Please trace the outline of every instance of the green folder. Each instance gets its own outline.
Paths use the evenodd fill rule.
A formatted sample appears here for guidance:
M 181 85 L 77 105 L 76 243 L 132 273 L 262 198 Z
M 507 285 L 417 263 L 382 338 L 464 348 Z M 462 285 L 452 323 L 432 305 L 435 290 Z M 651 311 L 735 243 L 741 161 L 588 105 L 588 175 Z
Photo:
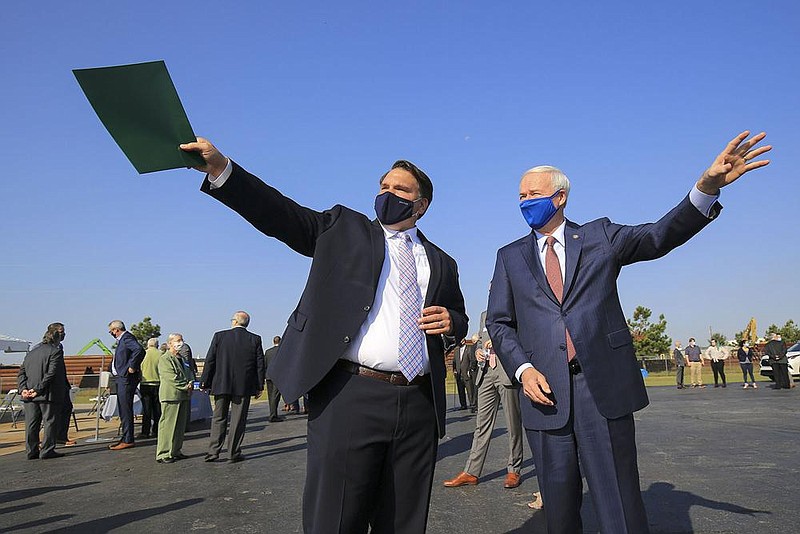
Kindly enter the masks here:
M 163 170 L 203 165 L 204 161 L 198 153 L 182 151 L 179 147 L 180 143 L 194 142 L 196 138 L 163 60 L 144 63 L 97 68 L 72 70 L 80 86 L 101 121 L 137 171 L 141 174 Z

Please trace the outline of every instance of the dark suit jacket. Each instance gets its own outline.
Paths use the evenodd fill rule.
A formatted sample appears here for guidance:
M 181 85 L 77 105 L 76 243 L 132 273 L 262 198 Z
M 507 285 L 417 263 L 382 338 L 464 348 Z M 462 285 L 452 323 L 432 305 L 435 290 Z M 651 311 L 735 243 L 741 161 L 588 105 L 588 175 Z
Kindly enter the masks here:
M 567 221 L 565 231 L 565 249 L 566 259 L 563 304 L 559 304 L 548 284 L 539 257 L 534 233 L 499 249 L 489 297 L 487 327 L 496 351 L 508 373 L 513 375 L 522 364 L 530 363 L 545 376 L 553 391 L 556 404 L 551 407 L 533 403 L 526 398 L 521 403 L 525 428 L 540 430 L 557 429 L 566 425 L 570 411 L 570 378 L 567 365 L 565 326 L 569 329 L 587 384 L 601 414 L 610 419 L 622 417 L 647 406 L 648 400 L 630 334 L 617 292 L 616 280 L 623 266 L 660 257 L 688 240 L 712 220 L 722 207 L 714 204 L 711 218 L 707 218 L 692 205 L 687 197 L 656 223 L 633 226 L 614 224 L 605 218 L 582 225 Z
M 263 385 L 265 380 L 264 359 L 261 338 L 242 327 L 237 327 L 214 333 L 205 362 L 202 376 L 200 381 L 202 389 L 210 389 L 213 395 L 252 396 L 263 390 Z
M 777 363 L 788 363 L 787 350 L 783 341 L 773 339 L 766 344 L 764 348 L 764 354 L 769 356 L 770 360 Z
M 141 363 L 144 358 L 145 353 L 144 349 L 130 332 L 125 331 L 118 341 L 113 361 L 113 365 L 117 373 L 117 376 L 127 380 L 139 380 L 141 375 L 140 371 Z M 134 369 L 136 373 L 130 374 L 128 371 L 129 368 Z
M 268 373 L 272 361 L 277 353 L 278 349 L 278 345 L 273 345 L 273 346 L 265 350 L 264 354 L 265 372 Z M 269 376 L 267 374 L 267 380 L 270 380 Z
M 277 354 L 271 365 L 269 375 L 286 399 L 298 398 L 313 388 L 329 372 L 359 331 L 373 305 L 378 281 L 384 260 L 385 239 L 382 227 L 362 214 L 338 205 L 322 213 L 303 207 L 233 163 L 233 173 L 223 187 L 211 190 L 207 179 L 201 189 L 235 210 L 264 234 L 278 239 L 299 253 L 313 258 L 309 277 L 301 299 L 290 317 Z M 424 306 L 439 305 L 448 309 L 452 318 L 456 339 L 463 338 L 468 327 L 455 261 L 419 233 L 432 270 Z M 440 434 L 444 432 L 445 397 L 444 382 L 446 376 L 443 336 L 426 336 Z
M 31 389 L 37 391 L 37 396 L 31 401 L 38 402 L 49 402 L 62 403 L 66 397 L 70 386 L 67 377 L 64 359 L 64 352 L 61 344 L 56 345 L 40 343 L 27 353 L 18 373 L 18 388 L 21 395 L 22 390 Z

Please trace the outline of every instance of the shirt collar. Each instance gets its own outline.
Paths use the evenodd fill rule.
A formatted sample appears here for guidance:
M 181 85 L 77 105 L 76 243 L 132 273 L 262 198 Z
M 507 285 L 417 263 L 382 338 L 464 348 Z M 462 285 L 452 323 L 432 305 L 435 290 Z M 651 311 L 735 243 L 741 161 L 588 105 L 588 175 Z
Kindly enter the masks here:
M 421 240 L 419 239 L 416 226 L 414 226 L 409 229 L 403 231 L 399 231 L 393 230 L 387 228 L 382 224 L 381 224 L 385 237 L 387 240 L 395 238 L 399 238 L 402 234 L 406 234 L 410 236 L 412 242 L 416 244 L 421 244 Z
M 566 218 L 551 234 L 560 245 L 565 246 L 565 239 L 564 241 Z M 542 251 L 546 245 L 546 240 L 547 236 L 535 230 L 534 231 L 536 238 L 538 250 Z

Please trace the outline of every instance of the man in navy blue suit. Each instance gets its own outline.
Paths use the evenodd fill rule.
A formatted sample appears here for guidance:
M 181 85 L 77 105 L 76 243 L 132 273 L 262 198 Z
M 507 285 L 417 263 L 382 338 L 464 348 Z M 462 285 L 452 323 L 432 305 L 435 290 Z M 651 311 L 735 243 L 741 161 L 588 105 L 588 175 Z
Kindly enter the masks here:
M 660 257 L 689 240 L 720 213 L 719 190 L 749 171 L 769 164 L 768 160 L 752 161 L 772 147 L 755 147 L 765 136 L 764 132 L 748 139 L 747 130 L 733 139 L 706 170 L 686 198 L 655 223 L 632 226 L 615 224 L 604 218 L 580 226 L 564 217 L 570 182 L 557 167 L 533 167 L 522 176 L 519 193 L 521 211 L 533 232 L 499 250 L 488 303 L 487 328 L 503 365 L 522 385 L 522 417 L 537 467 L 549 532 L 581 533 L 582 475 L 586 477 L 602 533 L 648 533 L 647 518 L 640 492 L 633 413 L 649 403 L 617 291 L 616 280 L 623 266 Z
M 109 332 L 117 341 L 117 345 L 112 363 L 112 373 L 115 377 L 117 385 L 117 400 L 122 429 L 121 439 L 118 443 L 110 446 L 110 450 L 122 450 L 134 447 L 134 422 L 133 405 L 135 392 L 141 377 L 141 365 L 145 352 L 142 346 L 131 333 L 127 331 L 123 322 L 118 320 L 114 320 L 108 324 Z

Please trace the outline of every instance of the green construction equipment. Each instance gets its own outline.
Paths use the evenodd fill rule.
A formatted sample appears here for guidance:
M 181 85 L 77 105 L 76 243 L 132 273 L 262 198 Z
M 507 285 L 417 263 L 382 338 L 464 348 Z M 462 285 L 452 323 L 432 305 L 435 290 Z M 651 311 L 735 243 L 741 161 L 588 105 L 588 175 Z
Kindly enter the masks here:
M 113 355 L 113 352 L 98 338 L 94 338 L 96 339 L 91 340 L 88 344 L 78 351 L 76 355 L 79 356 L 85 353 L 91 348 L 96 345 L 103 353 L 109 355 Z

